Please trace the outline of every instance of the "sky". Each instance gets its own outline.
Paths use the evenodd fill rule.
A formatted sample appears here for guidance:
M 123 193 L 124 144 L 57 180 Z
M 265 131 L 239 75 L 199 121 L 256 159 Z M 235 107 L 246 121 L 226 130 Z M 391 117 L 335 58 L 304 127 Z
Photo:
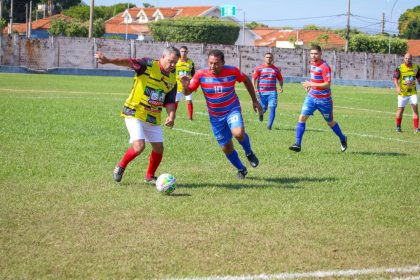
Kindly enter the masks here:
M 138 7 L 143 7 L 143 3 L 148 3 L 157 7 L 192 6 L 199 6 L 208 5 L 212 6 L 235 5 L 237 9 L 236 17 L 238 21 L 243 21 L 245 16 L 245 23 L 255 21 L 273 27 L 290 27 L 298 29 L 310 24 L 337 29 L 345 28 L 347 24 L 347 9 L 349 1 L 350 3 L 350 27 L 355 28 L 367 33 L 375 34 L 381 32 L 381 24 L 384 13 L 385 21 L 384 31 L 391 34 L 398 34 L 398 17 L 408 9 L 411 9 L 420 4 L 420 0 L 251 0 L 166 0 L 125 0 L 134 4 Z M 95 5 L 103 5 L 107 6 L 123 2 L 120 0 L 95 0 Z M 89 4 L 90 0 L 83 0 Z

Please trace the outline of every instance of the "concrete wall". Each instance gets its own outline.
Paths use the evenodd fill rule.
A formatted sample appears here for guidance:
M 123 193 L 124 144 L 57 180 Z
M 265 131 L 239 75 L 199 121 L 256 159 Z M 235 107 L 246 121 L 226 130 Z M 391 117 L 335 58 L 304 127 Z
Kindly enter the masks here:
M 94 58 L 94 53 L 99 50 L 111 57 L 142 57 L 159 58 L 163 49 L 169 43 L 155 42 L 144 42 L 132 40 L 114 40 L 102 38 L 98 39 L 59 37 L 51 37 L 47 39 L 28 40 L 24 38 L 4 36 L 0 39 L 1 48 L 0 53 L 0 65 L 23 67 L 40 72 L 52 69 L 60 73 L 59 69 L 122 70 L 128 69 L 112 65 L 98 65 Z M 256 66 L 261 65 L 265 52 L 273 52 L 275 64 L 281 68 L 283 76 L 301 78 L 308 77 L 309 73 L 308 63 L 309 59 L 308 50 L 298 49 L 284 49 L 249 46 L 223 45 L 191 44 L 187 43 L 189 54 L 198 69 L 207 66 L 207 53 L 212 49 L 216 48 L 224 51 L 226 64 L 237 66 L 246 74 L 251 75 Z M 353 84 L 363 85 L 367 84 L 371 85 L 373 81 L 385 81 L 392 86 L 391 80 L 393 69 L 403 61 L 403 56 L 397 55 L 358 53 L 349 53 L 333 51 L 323 51 L 323 57 L 331 66 L 333 73 L 333 80 L 338 82 L 349 81 Z M 414 62 L 420 64 L 420 57 L 415 57 Z M 178 43 L 174 45 L 178 47 L 185 44 Z

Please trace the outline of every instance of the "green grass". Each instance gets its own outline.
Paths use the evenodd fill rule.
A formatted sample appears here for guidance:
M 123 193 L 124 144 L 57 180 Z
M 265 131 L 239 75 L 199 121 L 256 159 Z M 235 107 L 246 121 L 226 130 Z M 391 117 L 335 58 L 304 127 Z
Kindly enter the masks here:
M 215 275 L 249 275 L 373 268 L 403 267 L 420 264 L 420 136 L 412 133 L 411 108 L 407 108 L 403 121 L 403 134 L 393 132 L 397 97 L 392 89 L 333 86 L 335 118 L 348 138 L 349 150 L 341 154 L 339 140 L 330 130 L 318 113 L 308 121 L 301 154 L 287 150 L 294 141 L 296 123 L 304 97 L 304 92 L 299 84 L 285 84 L 285 94 L 280 96 L 275 123 L 272 131 L 266 130 L 266 122 L 260 123 L 242 86 L 238 90 L 248 133 L 254 150 L 261 162 L 258 168 L 250 169 L 246 181 L 237 181 L 234 169 L 223 155 L 212 134 L 201 91 L 194 95 L 195 120 L 188 122 L 185 103 L 180 104 L 175 129 L 164 129 L 165 153 L 158 173 L 173 173 L 178 179 L 178 188 L 172 196 L 165 196 L 143 183 L 151 146 L 128 167 L 121 184 L 113 183 L 111 172 L 128 147 L 128 135 L 119 111 L 131 87 L 131 78 L 6 74 L 0 74 L 0 270 L 0 278 L 138 278 L 203 277 Z M 245 160 L 241 147 L 235 142 L 241 158 Z

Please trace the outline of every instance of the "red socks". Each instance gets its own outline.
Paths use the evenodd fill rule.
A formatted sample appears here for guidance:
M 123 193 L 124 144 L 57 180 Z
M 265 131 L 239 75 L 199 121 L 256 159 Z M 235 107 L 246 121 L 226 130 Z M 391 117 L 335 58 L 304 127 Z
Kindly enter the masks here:
M 162 160 L 163 154 L 159 154 L 155 152 L 152 149 L 151 155 L 150 153 L 149 164 L 148 169 L 146 175 L 147 178 L 150 178 L 154 176 L 157 169 L 160 164 L 161 160 Z
M 400 127 L 401 125 L 402 119 L 400 118 L 396 118 L 396 126 Z
M 128 164 L 130 162 L 139 155 L 138 154 L 131 146 L 126 152 L 119 164 L 120 167 L 125 168 Z
M 419 123 L 419 119 L 417 118 L 413 118 L 414 129 L 418 129 Z
M 193 110 L 193 105 L 192 103 L 188 103 L 188 108 L 189 120 L 192 120 Z

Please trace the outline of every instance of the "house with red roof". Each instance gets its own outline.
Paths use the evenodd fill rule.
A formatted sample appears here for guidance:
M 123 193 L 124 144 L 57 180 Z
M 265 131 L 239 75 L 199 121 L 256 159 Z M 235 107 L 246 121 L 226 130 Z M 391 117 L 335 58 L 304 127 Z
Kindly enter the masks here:
M 340 36 L 331 31 L 319 30 L 285 30 L 269 28 L 258 28 L 253 31 L 263 37 L 259 40 L 255 40 L 255 46 L 275 47 L 280 48 L 308 48 L 314 43 L 321 45 L 323 49 L 336 50 L 343 50 L 345 46 L 346 41 Z
M 31 27 L 31 38 L 35 39 L 44 38 L 49 38 L 49 31 L 51 24 L 53 20 L 58 20 L 71 21 L 72 18 L 61 14 L 57 14 L 52 16 L 37 20 L 32 22 Z M 26 23 L 14 23 L 12 29 L 12 33 L 17 33 L 21 36 L 26 36 L 28 31 L 29 27 Z M 3 34 L 8 34 L 8 25 L 3 30 Z
M 408 49 L 407 50 L 408 53 L 412 54 L 412 56 L 415 56 L 420 57 L 420 40 L 407 40 Z
M 204 16 L 221 18 L 221 9 L 217 6 L 182 6 L 178 7 L 164 7 L 142 8 L 137 7 L 128 9 L 123 12 L 118 14 L 105 22 L 105 37 L 118 36 L 126 39 L 130 39 L 152 41 L 153 39 L 150 29 L 148 27 L 149 22 L 157 21 L 163 19 L 174 19 L 182 17 L 193 17 Z M 254 45 L 254 41 L 260 38 L 260 36 L 246 27 L 241 29 L 238 39 L 235 44 L 240 45 Z M 239 24 L 243 24 L 233 17 L 223 17 L 223 19 L 233 21 Z

